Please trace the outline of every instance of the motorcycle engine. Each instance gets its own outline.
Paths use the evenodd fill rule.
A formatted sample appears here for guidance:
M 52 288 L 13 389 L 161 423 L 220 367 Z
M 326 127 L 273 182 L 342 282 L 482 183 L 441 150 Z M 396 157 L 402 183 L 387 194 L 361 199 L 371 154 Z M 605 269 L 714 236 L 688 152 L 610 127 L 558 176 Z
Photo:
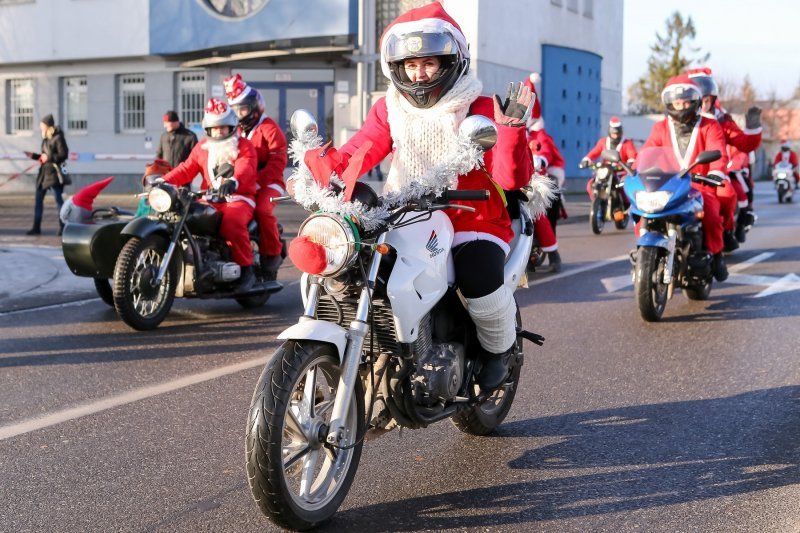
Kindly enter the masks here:
M 241 267 L 237 263 L 229 262 L 221 262 L 216 261 L 208 263 L 208 267 L 213 273 L 214 280 L 218 282 L 229 282 L 237 280 L 241 275 Z
M 425 393 L 424 397 L 432 403 L 436 403 L 440 400 L 451 400 L 457 395 L 462 383 L 465 360 L 464 349 L 462 345 L 453 343 L 434 344 L 419 357 L 415 381 Z

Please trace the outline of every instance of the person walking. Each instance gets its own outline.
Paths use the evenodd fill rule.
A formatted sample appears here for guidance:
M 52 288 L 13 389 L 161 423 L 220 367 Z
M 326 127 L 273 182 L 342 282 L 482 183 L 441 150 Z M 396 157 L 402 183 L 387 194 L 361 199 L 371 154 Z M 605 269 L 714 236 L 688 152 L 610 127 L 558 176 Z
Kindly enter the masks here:
M 59 213 L 63 205 L 64 175 L 60 166 L 68 159 L 68 147 L 63 132 L 60 127 L 56 126 L 52 114 L 47 114 L 41 119 L 40 126 L 42 141 L 40 153 L 24 152 L 27 156 L 34 160 L 39 160 L 40 166 L 36 180 L 34 219 L 32 228 L 28 231 L 26 235 L 40 235 L 45 196 L 48 190 L 52 188 Z M 64 224 L 59 220 L 59 229 L 57 235 L 61 236 Z
M 180 121 L 178 114 L 171 110 L 166 112 L 163 118 L 165 132 L 161 135 L 158 149 L 155 158 L 165 160 L 173 169 L 181 163 L 186 160 L 194 147 L 198 142 L 196 134 L 185 127 Z

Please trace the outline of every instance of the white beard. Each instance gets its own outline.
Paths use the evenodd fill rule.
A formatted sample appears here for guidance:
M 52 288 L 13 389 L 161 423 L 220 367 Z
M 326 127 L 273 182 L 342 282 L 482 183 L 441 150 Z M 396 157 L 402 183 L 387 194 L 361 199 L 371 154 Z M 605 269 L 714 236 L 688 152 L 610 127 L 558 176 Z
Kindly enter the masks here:
M 209 178 L 214 187 L 218 187 L 221 181 L 216 176 L 214 172 L 219 166 L 227 163 L 233 165 L 238 156 L 239 150 L 238 146 L 239 138 L 238 134 L 235 134 L 229 138 L 222 141 L 213 141 L 209 139 L 205 144 L 205 148 L 208 152 L 208 164 Z
M 480 94 L 482 90 L 482 84 L 471 72 L 464 76 L 432 107 L 425 109 L 416 108 L 391 84 L 386 95 L 388 119 L 395 150 L 384 191 L 399 191 L 436 167 L 449 161 L 458 150 L 458 127 L 467 115 L 470 106 Z

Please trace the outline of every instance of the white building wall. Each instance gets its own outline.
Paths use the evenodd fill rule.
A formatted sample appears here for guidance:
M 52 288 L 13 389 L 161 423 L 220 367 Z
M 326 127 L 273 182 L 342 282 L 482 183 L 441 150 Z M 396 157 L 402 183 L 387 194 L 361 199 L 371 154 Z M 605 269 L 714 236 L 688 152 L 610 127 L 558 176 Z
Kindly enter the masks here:
M 29 3 L 0 5 L 0 64 L 138 56 L 149 55 L 149 0 L 37 0 Z

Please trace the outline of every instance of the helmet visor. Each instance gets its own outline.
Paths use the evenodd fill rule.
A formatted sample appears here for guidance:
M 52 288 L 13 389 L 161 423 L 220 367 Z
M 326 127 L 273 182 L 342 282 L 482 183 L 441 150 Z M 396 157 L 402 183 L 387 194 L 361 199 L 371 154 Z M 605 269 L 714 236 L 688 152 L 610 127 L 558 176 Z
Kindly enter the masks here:
M 456 55 L 458 51 L 456 42 L 450 34 L 444 33 L 411 32 L 403 35 L 389 35 L 384 44 L 384 54 L 386 61 L 390 63 L 410 58 L 414 58 L 435 56 Z
M 701 93 L 699 87 L 693 84 L 678 84 L 674 85 L 671 85 L 665 88 L 662 93 L 662 101 L 665 106 L 672 106 L 677 101 L 695 101 L 699 102 L 701 98 Z
M 691 80 L 699 86 L 701 91 L 702 96 L 718 96 L 719 93 L 717 84 L 712 77 L 708 76 L 690 76 Z

